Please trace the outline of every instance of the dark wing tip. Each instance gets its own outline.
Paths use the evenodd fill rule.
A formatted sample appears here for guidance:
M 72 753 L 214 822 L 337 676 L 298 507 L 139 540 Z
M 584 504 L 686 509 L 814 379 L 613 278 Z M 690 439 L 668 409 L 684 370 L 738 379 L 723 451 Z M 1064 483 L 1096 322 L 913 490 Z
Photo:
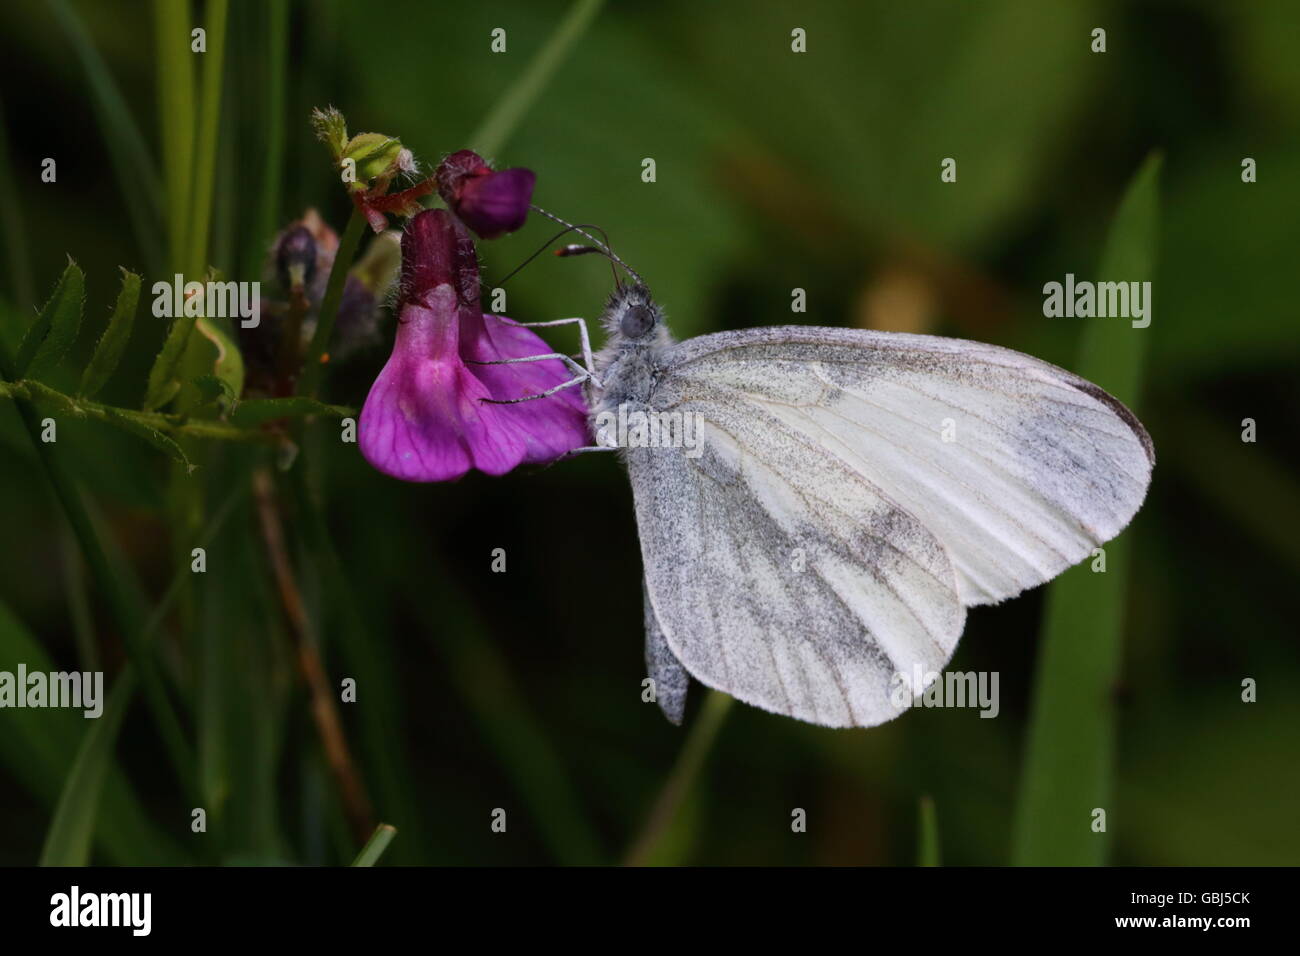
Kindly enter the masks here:
M 1100 401 L 1114 412 L 1131 430 L 1140 441 L 1151 465 L 1155 465 L 1154 445 L 1150 436 L 1136 416 L 1120 401 L 1098 386 L 1084 379 L 1072 378 L 1070 384 L 1078 390 Z

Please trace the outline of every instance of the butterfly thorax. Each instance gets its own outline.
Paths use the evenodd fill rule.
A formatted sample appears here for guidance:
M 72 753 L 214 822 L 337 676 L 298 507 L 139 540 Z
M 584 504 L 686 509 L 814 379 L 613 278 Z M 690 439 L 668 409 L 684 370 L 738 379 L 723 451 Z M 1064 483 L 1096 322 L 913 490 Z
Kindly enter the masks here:
M 628 409 L 644 409 L 648 407 L 663 353 L 674 342 L 665 324 L 662 312 L 643 285 L 620 286 L 612 294 L 600 320 L 607 334 L 606 343 L 596 357 L 596 370 L 602 386 L 594 391 L 591 404 L 593 418 L 603 412 L 615 412 L 622 406 Z

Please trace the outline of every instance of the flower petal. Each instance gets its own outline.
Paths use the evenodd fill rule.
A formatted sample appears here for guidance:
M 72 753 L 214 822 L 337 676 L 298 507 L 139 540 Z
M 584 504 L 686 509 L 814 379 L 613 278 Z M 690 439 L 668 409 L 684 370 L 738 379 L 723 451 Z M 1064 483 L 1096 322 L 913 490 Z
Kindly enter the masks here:
M 364 456 L 377 470 L 406 481 L 443 481 L 458 478 L 473 467 L 490 474 L 504 474 L 523 461 L 528 448 L 515 423 L 503 417 L 503 407 L 480 401 L 491 396 L 488 389 L 461 360 L 454 346 L 458 337 L 456 299 L 450 285 L 441 285 L 426 297 L 427 306 L 409 305 L 403 309 L 393 354 L 373 385 L 361 413 L 358 430 L 359 445 Z
M 589 443 L 588 416 L 581 385 L 573 385 L 548 397 L 500 407 L 508 414 L 508 420 L 516 426 L 526 445 L 524 462 L 535 463 L 550 461 Z M 462 328 L 461 353 L 464 359 L 481 362 L 551 353 L 553 348 L 530 330 L 505 317 L 483 314 L 482 334 L 471 336 Z M 573 378 L 575 373 L 557 359 L 536 362 L 470 366 L 496 400 L 507 400 L 538 394 Z
M 491 239 L 519 229 L 526 221 L 536 177 L 532 171 L 524 168 L 513 168 L 465 180 L 461 186 L 454 210 L 468 227 L 484 239 Z

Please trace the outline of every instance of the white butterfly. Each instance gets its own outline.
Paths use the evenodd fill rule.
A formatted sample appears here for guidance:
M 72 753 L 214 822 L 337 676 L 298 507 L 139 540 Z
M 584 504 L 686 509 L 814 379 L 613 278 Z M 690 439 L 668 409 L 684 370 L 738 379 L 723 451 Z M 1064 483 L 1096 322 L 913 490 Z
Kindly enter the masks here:
M 1060 368 L 1005 348 L 949 338 L 872 331 L 792 326 L 723 332 L 675 343 L 647 289 L 639 283 L 617 288 L 602 317 L 609 341 L 594 362 L 583 334 L 593 426 L 605 444 L 621 444 L 631 481 L 645 572 L 646 660 L 660 706 L 672 722 L 681 723 L 690 677 L 763 709 L 830 727 L 873 726 L 896 717 L 911 703 L 897 694 L 900 675 L 938 672 L 956 649 L 967 607 L 1001 601 L 1049 580 L 1122 531 L 1144 501 L 1154 462 L 1153 443 L 1133 413 L 1102 389 Z M 629 420 L 701 421 L 693 448 L 648 439 L 645 428 L 611 427 Z

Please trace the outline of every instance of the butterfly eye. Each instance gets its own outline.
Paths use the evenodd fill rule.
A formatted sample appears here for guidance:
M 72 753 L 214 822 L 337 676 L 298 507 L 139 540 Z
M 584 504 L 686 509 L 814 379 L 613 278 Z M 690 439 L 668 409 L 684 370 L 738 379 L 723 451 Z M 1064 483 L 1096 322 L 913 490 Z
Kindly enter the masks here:
M 629 338 L 639 338 L 649 331 L 654 322 L 654 317 L 650 308 L 644 305 L 633 305 L 627 309 L 620 322 L 620 331 L 623 336 Z

